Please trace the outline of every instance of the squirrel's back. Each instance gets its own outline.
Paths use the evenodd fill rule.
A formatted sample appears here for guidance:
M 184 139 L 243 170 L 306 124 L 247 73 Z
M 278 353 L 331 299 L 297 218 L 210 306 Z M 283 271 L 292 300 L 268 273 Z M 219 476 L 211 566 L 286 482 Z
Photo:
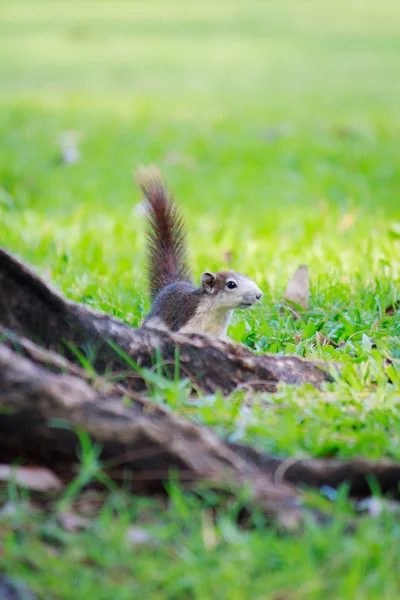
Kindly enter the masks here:
M 187 282 L 180 281 L 166 286 L 155 299 L 150 312 L 142 325 L 158 329 L 164 329 L 176 332 L 182 329 L 190 320 L 196 314 L 201 296 L 200 290 L 193 285 Z
M 149 287 L 152 300 L 154 300 L 163 289 L 171 283 L 182 282 L 190 282 L 191 278 L 188 264 L 185 226 L 182 218 L 164 184 L 159 171 L 155 166 L 138 168 L 136 176 L 139 185 L 144 196 L 147 215 L 148 230 L 147 235 L 147 251 Z

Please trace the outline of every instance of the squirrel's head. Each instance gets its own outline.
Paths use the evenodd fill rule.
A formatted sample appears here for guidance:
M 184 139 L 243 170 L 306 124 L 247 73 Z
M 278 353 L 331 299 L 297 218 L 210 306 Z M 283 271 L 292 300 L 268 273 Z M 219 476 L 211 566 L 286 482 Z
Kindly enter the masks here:
M 263 294 L 257 285 L 248 277 L 240 273 L 232 271 L 228 272 L 219 272 L 215 273 L 209 272 L 204 272 L 201 277 L 201 288 L 204 294 L 214 296 L 219 307 L 229 310 L 240 308 L 247 308 L 259 301 Z

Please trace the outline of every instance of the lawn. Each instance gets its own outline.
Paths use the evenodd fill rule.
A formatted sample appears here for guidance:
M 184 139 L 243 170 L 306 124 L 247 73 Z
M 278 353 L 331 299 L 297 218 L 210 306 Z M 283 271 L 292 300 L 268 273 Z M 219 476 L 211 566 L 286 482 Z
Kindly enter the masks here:
M 34 266 L 69 298 L 113 314 L 136 327 L 149 309 L 144 256 L 144 221 L 131 171 L 140 163 L 158 163 L 188 222 L 191 261 L 196 279 L 203 270 L 235 269 L 251 276 L 265 293 L 261 304 L 250 311 L 237 313 L 228 334 L 254 350 L 334 360 L 344 365 L 342 379 L 320 393 L 312 389 L 282 387 L 276 395 L 246 398 L 244 393 L 200 397 L 194 405 L 180 389 L 156 399 L 199 423 L 210 425 L 224 438 L 250 443 L 277 456 L 400 458 L 400 311 L 384 312 L 400 296 L 400 115 L 400 4 L 392 0 L 319 2 L 315 0 L 224 1 L 196 3 L 118 0 L 114 2 L 18 0 L 3 5 L 0 12 L 0 245 Z M 301 533 L 286 535 L 255 513 L 249 529 L 236 526 L 239 503 L 214 507 L 214 497 L 193 498 L 171 483 L 168 501 L 131 497 L 119 491 L 110 492 L 83 532 L 66 531 L 59 525 L 57 501 L 49 512 L 41 513 L 25 493 L 12 487 L 1 489 L 0 530 L 0 569 L 26 582 L 39 598 L 47 600 L 126 599 L 227 599 L 231 600 L 392 599 L 400 596 L 398 514 L 363 515 L 354 531 L 347 528 L 355 513 L 344 488 L 333 500 L 314 493 L 313 500 L 333 515 L 326 527 L 308 521 Z M 299 321 L 280 314 L 280 303 L 286 283 L 300 263 L 310 267 L 311 307 Z M 78 132 L 80 160 L 71 166 L 60 162 L 59 138 L 65 130 Z M 340 346 L 323 346 L 315 339 L 318 330 Z M 126 532 L 134 524 L 146 538 L 128 540 Z M 384 358 L 391 358 L 390 384 L 382 366 Z

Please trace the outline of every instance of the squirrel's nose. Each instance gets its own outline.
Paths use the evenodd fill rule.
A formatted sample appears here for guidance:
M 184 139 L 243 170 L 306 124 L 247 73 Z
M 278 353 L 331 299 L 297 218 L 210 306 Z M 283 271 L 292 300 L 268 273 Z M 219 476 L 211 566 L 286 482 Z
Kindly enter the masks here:
M 259 300 L 262 296 L 263 295 L 261 291 L 257 293 L 256 294 L 256 299 Z

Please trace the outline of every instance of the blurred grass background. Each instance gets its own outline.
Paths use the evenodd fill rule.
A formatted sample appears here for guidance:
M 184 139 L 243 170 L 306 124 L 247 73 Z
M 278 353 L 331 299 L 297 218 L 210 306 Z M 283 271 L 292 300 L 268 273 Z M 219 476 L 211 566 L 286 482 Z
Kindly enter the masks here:
M 143 220 L 133 209 L 139 199 L 130 175 L 137 162 L 155 162 L 160 164 L 188 219 L 192 259 L 197 276 L 205 268 L 219 269 L 227 251 L 233 254 L 232 267 L 256 278 L 270 297 L 279 297 L 286 279 L 300 261 L 310 264 L 314 286 L 321 280 L 323 289 L 349 275 L 380 274 L 380 259 L 395 254 L 387 222 L 397 217 L 399 104 L 400 97 L 399 26 L 400 6 L 388 0 L 379 3 L 296 1 L 190 3 L 178 2 L 45 2 L 19 1 L 2 5 L 0 20 L 0 68 L 2 161 L 0 167 L 2 243 L 45 270 L 74 298 L 88 299 L 136 323 L 148 305 L 144 298 Z M 65 129 L 79 131 L 82 160 L 72 167 L 57 164 L 57 138 Z M 394 276 L 398 276 L 398 264 L 391 264 Z
M 0 244 L 34 265 L 70 297 L 105 310 L 136 326 L 149 306 L 144 259 L 144 222 L 131 172 L 138 163 L 158 162 L 188 221 L 191 260 L 197 278 L 203 270 L 233 268 L 252 276 L 265 292 L 261 306 L 236 315 L 229 335 L 255 349 L 334 359 L 346 364 L 343 378 L 326 393 L 283 388 L 277 395 L 246 400 L 244 393 L 224 399 L 218 395 L 187 403 L 186 390 L 162 387 L 155 399 L 233 439 L 252 443 L 275 454 L 294 456 L 359 456 L 399 458 L 399 313 L 385 315 L 385 308 L 398 298 L 400 263 L 400 115 L 400 4 L 394 0 L 321 2 L 312 0 L 186 2 L 18 0 L 0 6 Z M 212 521 L 204 506 L 173 491 L 168 512 L 113 495 L 89 533 L 66 536 L 50 524 L 36 523 L 26 506 L 10 524 L 0 562 L 50 598 L 131 598 L 135 591 L 148 598 L 280 598 L 380 598 L 396 598 L 400 591 L 397 573 L 399 528 L 395 517 L 365 518 L 353 537 L 346 528 L 347 506 L 344 499 L 333 505 L 334 518 L 328 530 L 307 523 L 302 537 L 284 537 L 260 521 L 253 531 L 237 529 L 235 508 Z M 279 314 L 279 301 L 288 279 L 301 262 L 309 265 L 311 281 L 311 308 L 302 320 L 293 321 Z M 134 565 L 122 537 L 128 521 L 151 525 L 163 541 L 161 547 L 136 547 Z M 65 131 L 76 131 L 81 160 L 71 166 L 60 160 L 59 138 Z M 64 547 L 66 559 L 50 554 L 41 537 L 48 527 Z M 323 347 L 315 341 L 318 330 L 343 346 Z M 390 386 L 381 365 L 387 355 L 393 360 Z M 36 572 L 26 566 L 34 555 Z

